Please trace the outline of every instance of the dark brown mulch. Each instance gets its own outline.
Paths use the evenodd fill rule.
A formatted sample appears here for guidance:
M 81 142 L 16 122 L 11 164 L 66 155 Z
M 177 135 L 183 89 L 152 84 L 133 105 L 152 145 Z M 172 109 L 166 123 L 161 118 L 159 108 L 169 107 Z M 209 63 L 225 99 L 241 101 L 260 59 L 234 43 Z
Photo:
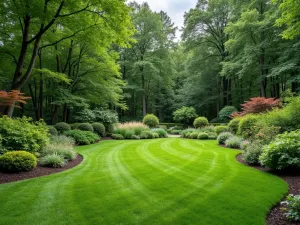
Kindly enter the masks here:
M 23 180 L 36 177 L 48 175 L 59 172 L 64 171 L 68 169 L 72 168 L 76 166 L 82 162 L 83 158 L 81 155 L 78 155 L 76 159 L 72 161 L 71 160 L 68 164 L 61 168 L 55 168 L 43 167 L 38 165 L 36 168 L 31 171 L 27 172 L 13 173 L 4 173 L 0 172 L 0 184 L 5 183 L 7 183 L 15 181 Z
M 270 170 L 270 169 L 259 166 L 250 166 L 252 167 L 262 171 L 272 173 L 278 176 L 282 179 L 289 185 L 289 189 L 288 194 L 300 195 L 300 171 L 292 171 L 278 172 Z M 292 222 L 287 220 L 283 210 L 281 209 L 282 207 L 280 203 L 279 203 L 271 209 L 271 210 L 267 216 L 266 220 L 266 224 L 269 225 L 300 225 L 300 222 Z M 242 154 L 238 154 L 236 158 L 239 162 L 248 166 L 249 166 L 242 158 Z

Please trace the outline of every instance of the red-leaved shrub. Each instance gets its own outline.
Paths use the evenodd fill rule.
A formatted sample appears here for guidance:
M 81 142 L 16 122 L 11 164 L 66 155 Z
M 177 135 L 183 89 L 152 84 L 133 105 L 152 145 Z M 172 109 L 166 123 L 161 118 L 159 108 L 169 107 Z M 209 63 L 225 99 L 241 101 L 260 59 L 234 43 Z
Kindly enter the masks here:
M 23 92 L 22 94 L 19 90 L 18 90 L 13 90 L 9 92 L 4 91 L 0 91 L 0 107 L 3 107 L 12 105 L 16 103 L 21 103 L 26 104 L 26 101 L 24 101 L 31 98 L 29 97 L 25 97 Z
M 270 110 L 275 107 L 279 107 L 280 105 L 280 100 L 278 99 L 272 98 L 258 97 L 254 97 L 256 98 L 251 98 L 250 101 L 245 101 L 245 103 L 240 105 L 242 106 L 242 114 L 245 115 L 245 114 L 258 113 L 264 112 Z

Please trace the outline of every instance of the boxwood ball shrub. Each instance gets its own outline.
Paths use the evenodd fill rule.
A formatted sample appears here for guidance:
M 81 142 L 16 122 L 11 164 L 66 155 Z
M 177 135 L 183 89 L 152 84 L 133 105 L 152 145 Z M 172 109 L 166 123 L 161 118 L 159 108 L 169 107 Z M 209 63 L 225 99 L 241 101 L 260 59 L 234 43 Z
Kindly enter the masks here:
M 229 138 L 230 138 L 234 136 L 232 133 L 228 132 L 222 132 L 224 133 L 220 133 L 217 138 L 218 144 L 225 144 L 225 141 Z
M 239 148 L 240 146 L 240 142 L 241 144 L 242 140 L 240 137 L 234 136 L 233 137 L 229 137 L 225 142 L 226 147 L 233 148 Z
M 199 128 L 207 126 L 209 123 L 207 118 L 205 117 L 199 117 L 195 119 L 193 124 L 195 128 Z
M 281 170 L 291 168 L 300 168 L 300 131 L 295 131 L 291 132 L 287 132 L 283 134 L 278 135 L 271 143 L 265 146 L 263 152 L 259 158 L 261 165 L 274 169 Z
M 202 140 L 209 139 L 209 135 L 207 133 L 201 132 L 199 133 L 198 134 L 197 139 Z
M 143 122 L 143 123 L 151 128 L 157 127 L 159 124 L 159 119 L 153 114 L 148 114 L 144 117 Z
M 105 126 L 101 123 L 94 123 L 92 124 L 95 134 L 96 132 L 99 136 L 104 137 L 105 137 Z
M 58 135 L 58 132 L 54 126 L 50 126 L 49 124 L 48 129 L 49 129 L 49 133 L 51 136 L 55 136 Z
M 215 133 L 218 135 L 223 132 L 224 132 L 228 131 L 228 127 L 226 126 L 216 126 L 215 129 Z
M 24 151 L 11 151 L 13 152 L 8 152 L 1 156 L 0 157 L 0 170 L 6 172 L 14 172 L 29 171 L 35 168 L 37 164 L 37 161 L 36 157 L 32 154 L 28 152 Z
M 85 145 L 92 144 L 101 139 L 100 138 L 97 134 L 96 134 L 90 131 L 74 130 L 70 130 L 66 132 L 63 134 L 69 137 L 73 138 L 77 145 Z
M 71 129 L 70 125 L 64 122 L 59 122 L 61 123 L 58 123 L 54 126 L 58 132 L 60 134 L 61 134 L 67 131 L 70 131 Z
M 64 166 L 66 163 L 65 159 L 60 155 L 56 153 L 52 154 L 46 155 L 41 158 L 40 159 L 40 165 L 47 167 L 59 168 Z
M 197 139 L 198 137 L 198 133 L 200 132 L 192 132 L 189 136 L 190 139 Z
M 228 123 L 228 127 L 231 133 L 232 132 L 233 134 L 237 134 L 239 126 L 239 124 L 241 119 L 242 118 L 238 117 L 233 119 Z
M 118 140 L 123 140 L 124 139 L 123 135 L 119 134 L 112 134 L 112 138 Z
M 94 132 L 94 129 L 92 125 L 88 123 L 80 123 L 77 128 L 78 130 L 87 131 Z
M 71 128 L 71 130 L 73 130 L 77 129 L 77 128 L 79 124 L 80 123 L 72 123 L 74 124 L 69 124 Z
M 5 116 L 0 119 L 0 133 L 2 137 L 2 148 L 8 150 L 8 151 L 23 150 L 34 153 L 39 151 L 49 143 L 49 130 L 46 124 L 42 122 L 33 122 L 31 118 L 26 117 L 13 119 Z

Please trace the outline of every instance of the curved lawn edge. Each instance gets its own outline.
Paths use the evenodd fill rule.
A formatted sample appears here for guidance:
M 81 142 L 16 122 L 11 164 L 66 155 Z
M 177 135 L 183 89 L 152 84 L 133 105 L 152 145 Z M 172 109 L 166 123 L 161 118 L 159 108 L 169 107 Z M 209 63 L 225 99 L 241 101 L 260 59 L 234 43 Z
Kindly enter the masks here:
M 274 204 L 270 209 L 266 216 L 266 225 L 299 225 L 300 223 L 298 222 L 294 222 L 287 220 L 286 215 L 285 217 L 284 212 L 281 208 L 281 201 L 282 201 L 290 194 L 300 194 L 300 175 L 298 174 L 291 174 L 279 173 L 275 171 L 272 171 L 271 169 L 260 166 L 252 166 L 247 164 L 242 158 L 242 153 L 238 153 L 236 156 L 236 159 L 239 163 L 249 167 L 266 173 L 271 174 L 276 176 L 286 183 L 288 185 L 288 189 L 286 193 L 282 196 L 281 200 Z
M 6 173 L 0 172 L 0 185 L 3 184 L 15 182 L 20 181 L 27 180 L 35 178 L 47 176 L 58 173 L 66 171 L 76 167 L 81 164 L 81 163 L 84 159 L 84 158 L 81 154 L 77 153 L 78 154 L 75 160 L 67 162 L 69 163 L 63 167 L 59 168 L 57 168 L 43 167 L 39 165 L 31 171 L 26 172 L 14 173 Z

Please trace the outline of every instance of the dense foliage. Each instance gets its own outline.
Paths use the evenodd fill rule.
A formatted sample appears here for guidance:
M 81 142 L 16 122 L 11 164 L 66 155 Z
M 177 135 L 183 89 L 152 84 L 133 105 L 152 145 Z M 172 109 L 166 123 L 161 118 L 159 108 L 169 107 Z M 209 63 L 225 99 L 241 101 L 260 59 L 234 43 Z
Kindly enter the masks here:
M 173 113 L 174 119 L 174 121 L 187 125 L 191 125 L 196 117 L 198 116 L 195 109 L 192 107 L 185 107 L 185 106 L 177 110 Z
M 96 134 L 90 131 L 72 130 L 64 132 L 64 136 L 65 135 L 74 139 L 76 144 L 81 145 L 85 145 L 92 144 L 101 139 L 100 138 L 97 134 Z
M 208 126 L 209 122 L 208 124 L 208 121 L 206 117 L 199 117 L 195 119 L 193 123 L 193 124 L 195 128 L 199 128 L 203 127 Z
M 32 154 L 28 152 L 24 151 L 11 151 L 13 152 L 8 152 L 0 156 L 0 171 L 9 172 L 14 172 L 29 171 L 35 168 L 37 164 L 37 160 L 35 156 Z
M 153 128 L 157 127 L 159 123 L 159 119 L 153 114 L 147 114 L 143 119 L 143 123 L 151 128 Z

